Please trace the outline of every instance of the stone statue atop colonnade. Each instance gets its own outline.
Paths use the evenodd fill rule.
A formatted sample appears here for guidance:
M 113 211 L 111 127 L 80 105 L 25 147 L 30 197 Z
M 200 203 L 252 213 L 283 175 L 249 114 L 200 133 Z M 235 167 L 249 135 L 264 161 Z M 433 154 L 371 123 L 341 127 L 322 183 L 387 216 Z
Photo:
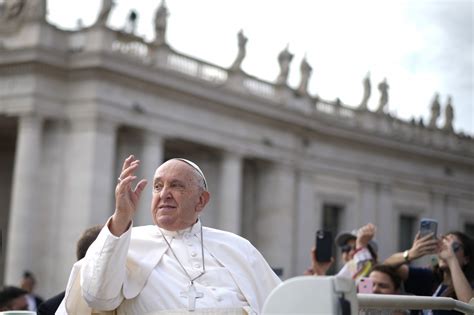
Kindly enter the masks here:
M 166 35 L 169 12 L 169 11 L 166 5 L 165 0 L 162 0 L 161 4 L 158 8 L 155 15 L 154 19 L 154 23 L 155 35 L 154 44 L 159 45 L 166 45 Z
M 384 113 L 388 104 L 389 96 L 388 92 L 389 86 L 385 77 L 382 82 L 380 82 L 378 86 L 378 90 L 380 91 L 380 95 L 378 107 L 376 111 L 378 113 Z
M 278 61 L 280 69 L 280 72 L 276 80 L 276 85 L 282 86 L 287 84 L 289 73 L 290 64 L 294 56 L 289 50 L 289 43 L 285 48 L 285 49 L 280 52 L 278 56 Z
M 437 124 L 437 121 L 440 116 L 440 108 L 439 97 L 439 93 L 436 93 L 434 97 L 433 101 L 431 104 L 431 116 L 428 125 L 429 128 L 436 128 Z
M 244 36 L 243 30 L 240 30 L 237 35 L 238 41 L 238 53 L 236 58 L 230 68 L 231 71 L 241 71 L 241 65 L 243 61 L 246 56 L 246 46 L 248 39 L 245 35 Z
M 452 103 L 452 97 L 450 96 L 448 96 L 447 103 L 445 109 L 445 120 L 443 128 L 443 130 L 448 132 L 452 132 L 454 131 L 453 127 L 454 113 L 454 109 Z
M 105 26 L 112 10 L 115 4 L 113 0 L 102 0 L 102 6 L 96 21 L 93 26 Z
M 310 78 L 313 70 L 310 64 L 309 64 L 305 55 L 301 62 L 300 67 L 300 77 L 301 77 L 299 85 L 296 91 L 297 95 L 302 96 L 309 96 L 308 87 Z
M 5 0 L 2 5 L 3 7 L 1 11 L 0 20 L 0 33 L 6 33 L 15 32 L 20 26 L 24 21 L 45 21 L 46 15 L 46 0 L 37 0 L 33 1 L 23 0 Z
M 368 106 L 368 101 L 371 95 L 371 86 L 370 77 L 370 73 L 369 71 L 363 80 L 363 85 L 364 91 L 363 98 L 360 105 L 359 104 L 359 109 L 363 110 L 367 110 Z

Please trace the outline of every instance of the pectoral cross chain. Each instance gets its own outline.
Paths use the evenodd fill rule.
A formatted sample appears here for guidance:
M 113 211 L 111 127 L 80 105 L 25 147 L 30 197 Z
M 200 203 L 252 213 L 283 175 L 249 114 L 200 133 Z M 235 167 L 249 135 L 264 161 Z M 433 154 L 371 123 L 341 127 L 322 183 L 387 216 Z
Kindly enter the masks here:
M 188 299 L 188 311 L 195 311 L 195 309 L 196 299 L 201 298 L 203 298 L 204 294 L 201 292 L 197 292 L 195 287 L 193 283 L 191 283 L 187 292 L 185 291 L 181 292 L 181 297 L 187 297 Z

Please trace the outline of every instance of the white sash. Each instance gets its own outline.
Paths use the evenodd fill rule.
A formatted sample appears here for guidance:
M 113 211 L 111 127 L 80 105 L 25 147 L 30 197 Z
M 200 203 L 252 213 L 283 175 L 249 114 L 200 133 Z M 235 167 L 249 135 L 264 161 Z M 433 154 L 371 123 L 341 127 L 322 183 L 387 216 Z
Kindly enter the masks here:
M 173 310 L 168 310 L 148 313 L 145 315 L 161 315 L 165 314 L 176 315 L 187 315 L 191 314 L 196 315 L 250 315 L 255 314 L 248 306 L 243 308 L 210 308 L 196 309 L 195 311 L 191 312 L 185 309 Z

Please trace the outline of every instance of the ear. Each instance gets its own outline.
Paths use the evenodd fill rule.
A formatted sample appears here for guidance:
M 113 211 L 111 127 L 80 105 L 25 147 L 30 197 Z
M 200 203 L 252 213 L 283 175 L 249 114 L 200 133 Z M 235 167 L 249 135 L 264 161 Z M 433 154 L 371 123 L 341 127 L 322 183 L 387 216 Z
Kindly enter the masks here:
M 210 200 L 210 193 L 207 191 L 203 191 L 199 197 L 199 199 L 195 209 L 197 213 L 201 212 Z

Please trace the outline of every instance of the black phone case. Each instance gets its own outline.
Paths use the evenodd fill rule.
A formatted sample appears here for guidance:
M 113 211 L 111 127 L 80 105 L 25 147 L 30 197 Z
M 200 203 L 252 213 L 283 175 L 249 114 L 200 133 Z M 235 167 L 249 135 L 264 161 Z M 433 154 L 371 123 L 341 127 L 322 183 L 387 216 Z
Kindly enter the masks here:
M 316 232 L 316 260 L 319 262 L 328 262 L 331 260 L 332 254 L 332 235 L 330 231 L 324 231 L 320 230 Z

